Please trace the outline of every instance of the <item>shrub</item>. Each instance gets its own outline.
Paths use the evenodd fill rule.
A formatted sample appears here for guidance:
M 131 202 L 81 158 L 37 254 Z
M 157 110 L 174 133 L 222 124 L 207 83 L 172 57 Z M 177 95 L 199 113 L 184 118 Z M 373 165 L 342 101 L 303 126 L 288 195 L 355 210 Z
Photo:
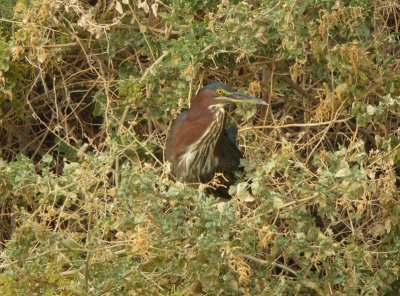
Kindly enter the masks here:
M 0 133 L 1 137 L 0 186 L 2 241 L 0 289 L 4 295 L 26 294 L 93 295 L 397 295 L 400 284 L 398 276 L 400 263 L 399 140 L 400 85 L 398 5 L 392 1 L 332 1 L 200 1 L 168 0 L 58 1 L 16 1 L 13 13 L 1 11 L 0 62 Z M 172 180 L 163 161 L 165 137 L 170 122 L 191 100 L 202 84 L 218 79 L 270 102 L 267 108 L 229 107 L 230 121 L 238 124 L 240 141 L 246 156 L 241 162 L 245 172 L 230 189 L 233 199 L 224 202 L 206 193 L 207 184 L 196 188 Z

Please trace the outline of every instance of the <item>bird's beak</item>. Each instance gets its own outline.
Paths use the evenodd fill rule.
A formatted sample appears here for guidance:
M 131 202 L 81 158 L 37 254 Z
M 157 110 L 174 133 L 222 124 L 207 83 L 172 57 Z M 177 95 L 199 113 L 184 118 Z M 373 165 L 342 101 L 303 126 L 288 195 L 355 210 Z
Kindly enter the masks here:
M 242 103 L 240 102 L 247 103 L 251 103 L 256 104 L 267 105 L 269 104 L 260 99 L 249 96 L 238 92 L 233 92 L 226 96 L 230 101 L 235 102 Z

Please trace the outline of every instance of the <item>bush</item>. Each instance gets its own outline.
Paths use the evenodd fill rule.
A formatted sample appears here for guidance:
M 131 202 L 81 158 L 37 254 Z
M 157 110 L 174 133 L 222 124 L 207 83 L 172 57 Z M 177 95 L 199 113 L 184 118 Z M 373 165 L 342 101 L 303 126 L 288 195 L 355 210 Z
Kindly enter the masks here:
M 400 287 L 400 215 L 399 186 L 400 164 L 399 117 L 400 110 L 399 5 L 389 0 L 314 1 L 200 1 L 168 0 L 58 1 L 16 1 L 13 14 L 1 12 L 0 55 L 0 133 L 1 151 L 0 170 L 1 234 L 2 242 L 0 288 L 2 294 L 117 295 L 397 295 Z M 196 188 L 171 180 L 163 160 L 165 137 L 170 122 L 190 101 L 203 83 L 220 80 L 270 102 L 268 107 L 229 107 L 230 121 L 238 124 L 240 143 L 247 155 L 241 162 L 245 172 L 230 189 L 233 198 L 226 202 L 206 193 L 207 184 Z

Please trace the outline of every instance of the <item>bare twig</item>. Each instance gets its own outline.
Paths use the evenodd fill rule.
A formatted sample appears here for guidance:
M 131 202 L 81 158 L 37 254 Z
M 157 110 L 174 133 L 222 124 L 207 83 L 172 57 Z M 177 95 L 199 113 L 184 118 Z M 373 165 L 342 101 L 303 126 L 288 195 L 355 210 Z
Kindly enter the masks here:
M 292 269 L 291 268 L 284 265 L 280 264 L 276 262 L 271 262 L 271 263 L 265 260 L 257 258 L 253 256 L 247 254 L 239 253 L 238 255 L 242 257 L 253 261 L 260 264 L 269 266 L 271 265 L 275 267 L 280 268 L 290 273 L 295 276 L 297 276 L 297 272 Z

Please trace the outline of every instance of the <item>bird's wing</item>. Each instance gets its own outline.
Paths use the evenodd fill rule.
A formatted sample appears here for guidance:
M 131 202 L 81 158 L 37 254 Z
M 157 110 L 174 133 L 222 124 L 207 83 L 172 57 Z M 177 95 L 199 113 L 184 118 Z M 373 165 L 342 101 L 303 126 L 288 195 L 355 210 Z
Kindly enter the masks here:
M 231 142 L 236 144 L 236 146 L 238 146 L 237 142 L 237 138 L 238 130 L 236 126 L 232 126 L 225 130 L 226 137 L 227 136 Z
M 224 131 L 219 143 L 216 148 L 216 155 L 218 158 L 218 170 L 222 172 L 227 175 L 231 175 L 234 171 L 238 170 L 238 167 L 240 163 L 240 160 L 243 156 L 238 147 L 236 139 L 237 131 L 237 127 L 233 127 Z
M 210 191 L 214 194 L 220 197 L 227 198 L 232 198 L 229 194 L 229 186 L 233 184 L 236 178 L 235 171 L 242 171 L 242 168 L 239 167 L 240 163 L 240 160 L 243 156 L 238 147 L 236 139 L 237 132 L 237 128 L 233 127 L 226 130 L 224 130 L 223 134 L 218 143 L 215 151 L 218 159 L 218 165 L 215 171 L 222 173 L 226 179 L 220 179 L 220 181 L 224 186 L 219 187 Z
M 171 126 L 167 137 L 166 148 L 165 154 L 166 160 L 173 161 L 174 155 L 172 154 L 174 150 L 173 148 L 178 144 L 175 135 L 175 131 L 178 130 L 186 118 L 188 114 L 188 109 L 184 109 L 176 118 L 173 122 Z

